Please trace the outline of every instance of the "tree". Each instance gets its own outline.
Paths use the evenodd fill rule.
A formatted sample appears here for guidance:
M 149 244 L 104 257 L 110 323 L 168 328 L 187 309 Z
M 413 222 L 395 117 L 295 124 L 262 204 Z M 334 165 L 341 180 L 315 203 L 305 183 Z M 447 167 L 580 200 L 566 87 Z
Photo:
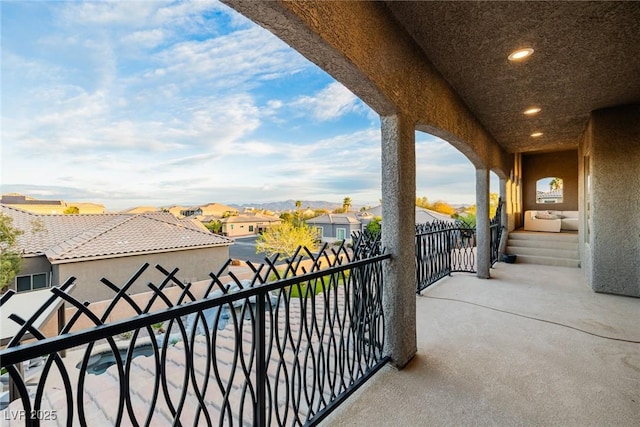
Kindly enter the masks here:
M 555 177 L 549 182 L 549 186 L 551 191 L 555 190 L 559 190 L 563 188 L 563 181 L 561 178 Z
M 222 228 L 222 222 L 218 220 L 215 220 L 208 223 L 204 223 L 204 226 L 211 232 L 215 234 L 219 234 Z
M 16 247 L 17 239 L 23 232 L 13 226 L 13 218 L 0 213 L 0 293 L 4 293 L 9 285 L 20 270 L 21 258 Z
M 431 208 L 434 211 L 448 215 L 452 215 L 455 213 L 455 209 L 450 205 L 447 203 L 443 201 L 439 200 L 434 203 Z
M 65 215 L 74 214 L 79 214 L 80 212 L 79 208 L 76 206 L 69 206 L 68 208 L 63 211 L 63 212 Z
M 268 257 L 278 253 L 288 257 L 292 256 L 298 247 L 302 246 L 307 248 L 311 251 L 315 251 L 317 247 L 317 243 L 320 237 L 317 229 L 311 227 L 304 223 L 297 225 L 288 222 L 284 222 L 270 227 L 256 239 L 256 253 L 265 253 Z
M 352 202 L 350 197 L 345 197 L 343 203 L 343 208 L 345 213 L 348 212 L 351 207 L 351 204 Z
M 430 205 L 426 196 L 425 196 L 421 198 L 416 198 L 416 206 L 428 209 L 430 208 Z
M 372 235 L 376 235 L 380 233 L 381 231 L 381 223 L 382 219 L 380 216 L 376 216 L 367 224 L 366 228 Z
M 289 222 L 289 223 L 293 222 L 294 218 L 293 214 L 289 212 L 284 212 L 280 214 L 279 218 L 283 220 L 285 222 Z
M 302 202 L 299 200 L 298 199 L 295 203 L 296 209 L 296 219 L 295 217 L 296 225 L 297 225 L 301 224 L 302 220 L 301 213 L 301 208 Z
M 499 203 L 499 194 L 492 192 L 490 193 L 489 208 L 489 217 L 492 218 L 495 216 Z M 475 205 L 468 206 L 464 209 L 464 213 L 468 216 L 473 216 L 473 222 L 475 225 L 475 219 L 477 210 L 477 206 Z

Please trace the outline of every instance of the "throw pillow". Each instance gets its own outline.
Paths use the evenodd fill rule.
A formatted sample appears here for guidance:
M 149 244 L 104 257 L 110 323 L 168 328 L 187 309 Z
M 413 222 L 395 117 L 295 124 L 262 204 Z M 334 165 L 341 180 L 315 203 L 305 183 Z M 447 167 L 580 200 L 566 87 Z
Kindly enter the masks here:
M 549 220 L 560 219 L 560 216 L 555 214 L 550 214 L 552 213 L 542 211 L 538 211 L 535 217 L 538 219 Z

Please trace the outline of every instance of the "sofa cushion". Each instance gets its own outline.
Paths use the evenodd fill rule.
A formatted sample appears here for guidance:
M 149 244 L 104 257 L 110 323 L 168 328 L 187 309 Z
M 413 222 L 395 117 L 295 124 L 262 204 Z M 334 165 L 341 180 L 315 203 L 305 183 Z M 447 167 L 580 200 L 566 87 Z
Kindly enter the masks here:
M 550 211 L 537 211 L 536 215 L 535 216 L 536 219 L 549 220 L 563 219 L 563 216 L 559 214 L 548 212 Z

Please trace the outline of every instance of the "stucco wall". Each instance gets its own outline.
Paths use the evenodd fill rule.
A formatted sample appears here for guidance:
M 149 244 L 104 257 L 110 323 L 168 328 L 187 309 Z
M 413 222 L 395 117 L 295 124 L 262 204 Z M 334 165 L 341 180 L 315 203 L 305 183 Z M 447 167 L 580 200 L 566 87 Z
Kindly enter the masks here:
M 565 210 L 578 211 L 578 154 L 577 150 L 535 154 L 526 154 L 522 155 L 523 203 L 524 211 L 540 209 Z M 563 202 L 554 204 L 540 204 L 536 203 L 536 183 L 539 179 L 548 177 L 557 177 L 562 178 L 564 190 L 563 193 Z
M 20 271 L 14 279 L 12 285 L 11 283 L 11 288 L 15 290 L 16 288 L 16 281 L 18 276 L 30 275 L 34 274 L 43 273 L 48 273 L 47 279 L 51 281 L 51 266 L 44 254 L 43 256 L 32 257 L 22 258 Z
M 599 110 L 592 113 L 588 140 L 592 146 L 587 147 L 590 154 L 592 186 L 591 197 L 592 227 L 589 238 L 591 253 L 592 270 L 590 275 L 592 287 L 595 291 L 635 296 L 640 297 L 640 105 Z
M 76 277 L 76 286 L 73 295 L 79 299 L 93 302 L 112 298 L 115 293 L 99 281 L 103 276 L 119 286 L 124 285 L 145 262 L 150 263 L 149 267 L 130 289 L 128 293 L 132 294 L 149 291 L 147 285 L 150 281 L 158 287 L 165 276 L 155 268 L 156 263 L 170 271 L 177 267 L 181 270 L 175 276 L 182 281 L 194 281 L 207 279 L 210 271 L 216 273 L 222 264 L 228 260 L 229 254 L 228 246 L 189 250 L 89 261 L 61 264 L 54 265 L 54 285 L 64 281 L 71 276 Z

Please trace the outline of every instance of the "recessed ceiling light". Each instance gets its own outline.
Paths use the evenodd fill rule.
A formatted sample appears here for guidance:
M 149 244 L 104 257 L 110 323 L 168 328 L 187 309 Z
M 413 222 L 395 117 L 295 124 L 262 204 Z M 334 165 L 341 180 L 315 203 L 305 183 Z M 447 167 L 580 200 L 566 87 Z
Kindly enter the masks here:
M 532 55 L 534 51 L 532 48 L 523 48 L 525 49 L 520 49 L 513 52 L 507 58 L 511 61 L 519 61 L 524 59 Z
M 544 134 L 541 132 L 535 132 L 530 135 L 530 136 L 536 138 L 540 137 Z
M 541 108 L 537 107 L 533 107 L 524 111 L 523 114 L 528 115 L 534 115 L 540 112 L 541 110 Z

